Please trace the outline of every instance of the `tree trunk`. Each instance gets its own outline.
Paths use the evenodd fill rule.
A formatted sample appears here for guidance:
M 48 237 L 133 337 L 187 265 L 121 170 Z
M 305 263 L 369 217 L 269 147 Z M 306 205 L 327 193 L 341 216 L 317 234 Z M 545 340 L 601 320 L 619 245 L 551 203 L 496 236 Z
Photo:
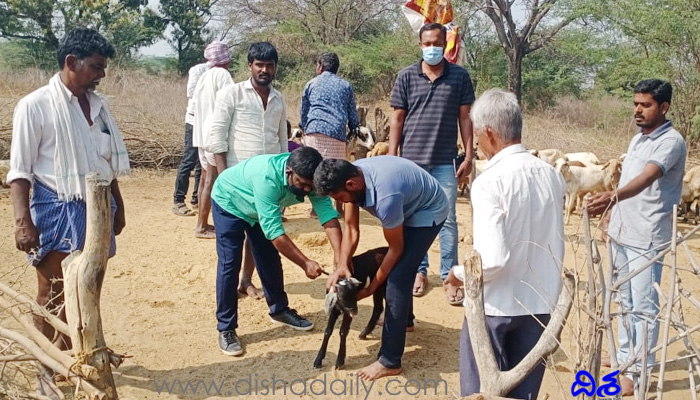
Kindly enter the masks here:
M 508 62 L 508 89 L 513 92 L 516 96 L 519 104 L 523 103 L 522 102 L 522 64 L 523 56 L 522 52 L 517 49 L 513 49 L 511 53 L 507 56 Z
M 569 271 L 564 272 L 563 286 L 550 320 L 538 342 L 518 364 L 509 371 L 501 371 L 498 367 L 487 328 L 483 298 L 483 277 L 481 257 L 477 251 L 473 250 L 465 260 L 464 268 L 465 272 L 464 288 L 465 296 L 465 316 L 469 324 L 469 333 L 480 378 L 480 389 L 482 393 L 494 396 L 503 396 L 507 394 L 523 381 L 542 360 L 554 353 L 558 347 L 562 330 L 573 301 L 574 285 L 573 275 Z
M 91 175 L 86 178 L 87 191 L 86 195 L 87 213 L 87 220 L 85 246 L 82 252 L 74 252 L 62 262 L 66 313 L 74 353 L 79 363 L 90 365 L 94 369 L 88 372 L 86 378 L 100 390 L 106 394 L 104 400 L 114 400 L 118 399 L 110 365 L 110 354 L 106 346 L 102 329 L 100 313 L 100 300 L 101 288 L 107 265 L 111 231 L 111 203 L 110 182 L 100 179 L 95 175 Z

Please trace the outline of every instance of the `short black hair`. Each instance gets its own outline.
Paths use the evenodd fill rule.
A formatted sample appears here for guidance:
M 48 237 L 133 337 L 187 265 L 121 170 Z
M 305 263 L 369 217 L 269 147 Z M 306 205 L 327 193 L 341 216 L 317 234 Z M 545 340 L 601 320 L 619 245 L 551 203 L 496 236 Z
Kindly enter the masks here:
M 254 42 L 250 47 L 248 53 L 248 63 L 250 64 L 254 62 L 254 60 L 265 61 L 273 61 L 276 65 L 278 61 L 278 54 L 276 49 L 271 43 L 267 42 Z
M 317 194 L 322 195 L 327 195 L 328 193 L 344 189 L 347 180 L 359 174 L 359 168 L 347 161 L 342 159 L 326 159 L 321 162 L 314 174 L 314 187 Z
M 659 105 L 664 102 L 671 103 L 672 95 L 672 88 L 671 84 L 665 81 L 657 79 L 647 79 L 639 82 L 634 89 L 634 93 L 638 93 L 651 94 L 654 99 Z
M 422 34 L 426 31 L 431 31 L 437 29 L 439 29 L 446 43 L 446 38 L 447 32 L 446 28 L 441 24 L 437 23 L 429 23 L 422 26 L 419 31 L 419 40 L 422 40 Z
M 320 55 L 317 60 L 317 64 L 320 65 L 323 71 L 327 71 L 336 74 L 338 70 L 340 65 L 337 53 L 327 52 Z
M 299 176 L 305 179 L 313 179 L 315 170 L 322 161 L 323 159 L 320 153 L 315 149 L 311 147 L 300 147 L 292 151 L 287 162 L 287 166 L 295 173 Z
M 115 49 L 100 33 L 93 29 L 87 28 L 76 28 L 65 34 L 60 43 L 57 53 L 57 60 L 60 69 L 64 69 L 66 55 L 72 55 L 81 60 L 86 58 L 96 53 L 106 58 L 113 58 L 115 55 Z

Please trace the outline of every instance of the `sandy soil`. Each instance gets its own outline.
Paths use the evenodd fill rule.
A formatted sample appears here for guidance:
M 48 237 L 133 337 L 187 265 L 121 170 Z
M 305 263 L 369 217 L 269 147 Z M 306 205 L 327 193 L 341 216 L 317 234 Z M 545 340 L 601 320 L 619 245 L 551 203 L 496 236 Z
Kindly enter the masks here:
M 403 373 L 398 378 L 378 380 L 371 388 L 358 382 L 353 371 L 372 362 L 379 347 L 380 329 L 376 329 L 371 339 L 363 341 L 357 337 L 371 310 L 371 300 L 362 300 L 359 315 L 349 334 L 346 368 L 338 372 L 333 369 L 338 343 L 337 331 L 331 341 L 323 369 L 315 370 L 312 364 L 321 341 L 326 320 L 323 310 L 324 279 L 308 280 L 299 267 L 284 259 L 285 282 L 291 306 L 315 322 L 316 328 L 309 332 L 297 332 L 270 322 L 265 302 L 244 298 L 239 302 L 240 324 L 238 332 L 246 346 L 245 355 L 237 358 L 224 356 L 218 349 L 215 313 L 215 242 L 193 238 L 195 218 L 174 216 L 170 211 L 175 172 L 160 173 L 137 171 L 121 184 L 127 206 L 127 227 L 118 239 L 118 255 L 112 259 L 104 282 L 102 300 L 103 324 L 108 344 L 115 352 L 132 355 L 114 374 L 122 399 L 287 398 L 317 399 L 344 398 L 370 399 L 403 398 L 455 398 L 459 391 L 458 352 L 463 309 L 447 305 L 437 272 L 439 253 L 437 242 L 430 250 L 430 290 L 426 296 L 415 301 L 416 331 L 408 334 Z M 33 295 L 36 289 L 34 272 L 14 245 L 11 203 L 5 195 L 0 197 L 0 278 Z M 571 359 L 576 353 L 574 342 L 576 323 L 573 314 L 563 336 L 563 349 L 556 354 L 545 376 L 540 398 L 570 399 L 574 367 Z M 309 203 L 289 208 L 286 230 L 308 256 L 330 267 L 332 260 L 332 251 L 317 221 L 305 218 Z M 667 398 L 689 399 L 687 362 L 670 363 L 666 381 Z M 576 217 L 567 228 L 566 267 L 581 268 L 584 254 L 578 247 L 580 220 Z M 384 245 L 381 229 L 371 216 L 363 214 L 359 251 Z M 470 248 L 471 226 L 468 201 L 461 197 L 458 202 L 459 235 L 468 239 L 460 243 L 460 256 L 464 256 Z M 696 294 L 700 288 L 700 280 L 694 275 L 683 273 L 683 286 Z M 700 313 L 686 306 L 686 320 L 691 326 L 700 322 Z M 696 256 L 700 251 L 700 240 L 696 236 L 688 243 Z M 669 351 L 674 357 L 682 352 L 681 345 L 673 345 Z M 174 386 L 169 395 L 165 386 Z M 687 264 L 683 254 L 680 265 Z M 665 279 L 661 287 L 669 286 Z

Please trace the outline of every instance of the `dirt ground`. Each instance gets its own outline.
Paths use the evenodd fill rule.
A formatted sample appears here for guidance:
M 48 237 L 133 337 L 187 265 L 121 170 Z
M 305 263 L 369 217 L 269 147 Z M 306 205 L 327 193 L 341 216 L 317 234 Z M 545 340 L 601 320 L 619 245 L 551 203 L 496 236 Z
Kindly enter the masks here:
M 372 387 L 359 382 L 353 371 L 372 362 L 379 348 L 381 330 L 376 328 L 370 340 L 358 340 L 358 334 L 371 312 L 371 299 L 363 300 L 349 336 L 345 370 L 333 370 L 338 344 L 337 330 L 331 340 L 323 369 L 315 370 L 312 365 L 321 342 L 326 321 L 323 309 L 324 279 L 308 280 L 298 266 L 284 259 L 285 283 L 291 306 L 317 324 L 311 332 L 299 332 L 271 323 L 265 302 L 243 297 L 239 303 L 240 325 L 238 332 L 247 350 L 242 357 L 227 357 L 218 350 L 215 311 L 215 282 L 216 264 L 215 241 L 194 239 L 195 217 L 177 217 L 170 212 L 175 171 L 160 173 L 138 170 L 121 184 L 127 208 L 127 226 L 118 240 L 117 256 L 110 261 L 102 292 L 102 319 L 108 346 L 116 352 L 132 356 L 114 374 L 120 397 L 124 399 L 284 398 L 319 399 L 455 398 L 459 392 L 459 341 L 464 309 L 447 305 L 438 274 L 439 247 L 436 241 L 430 251 L 430 291 L 422 298 L 415 299 L 416 331 L 408 334 L 403 364 L 405 370 L 399 377 L 379 379 Z M 36 288 L 34 272 L 14 245 L 12 207 L 7 196 L 0 196 L 0 279 L 34 296 Z M 540 399 L 570 399 L 574 375 L 571 357 L 575 357 L 575 318 L 573 314 L 562 336 L 563 348 L 553 358 L 544 379 Z M 330 267 L 333 259 L 332 251 L 317 221 L 305 218 L 310 205 L 306 203 L 288 209 L 285 227 L 288 233 L 308 256 Z M 669 363 L 665 386 L 668 399 L 690 399 L 686 361 Z M 567 228 L 566 268 L 582 268 L 584 254 L 579 248 L 580 220 L 575 217 Z M 385 244 L 379 225 L 367 214 L 363 214 L 359 252 Z M 458 198 L 459 236 L 468 238 L 460 243 L 460 258 L 468 253 L 472 231 L 468 200 Z M 700 288 L 700 281 L 696 275 L 683 273 L 683 287 L 696 294 Z M 692 326 L 700 322 L 698 310 L 687 308 L 686 321 Z M 688 243 L 694 254 L 700 254 L 700 239 L 696 236 Z M 683 353 L 679 344 L 668 349 L 673 358 Z M 679 255 L 680 265 L 688 264 L 683 255 Z M 0 324 L 8 322 L 5 315 L 0 315 Z M 666 278 L 661 287 L 669 287 Z

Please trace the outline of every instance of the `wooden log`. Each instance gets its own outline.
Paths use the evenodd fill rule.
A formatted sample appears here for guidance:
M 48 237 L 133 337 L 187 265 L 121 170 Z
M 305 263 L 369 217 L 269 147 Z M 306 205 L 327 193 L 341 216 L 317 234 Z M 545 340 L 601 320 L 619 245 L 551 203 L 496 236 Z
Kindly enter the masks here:
M 38 305 L 35 300 L 31 298 L 26 294 L 18 292 L 1 282 L 0 283 L 0 295 L 5 296 L 18 303 L 18 306 L 27 307 L 30 312 L 43 318 L 55 329 L 59 332 L 68 336 L 70 336 L 67 324 L 56 316 L 52 314 L 45 308 Z
M 76 361 L 67 354 L 60 350 L 41 332 L 35 327 L 29 313 L 23 313 L 21 309 L 17 307 L 15 303 L 12 303 L 3 297 L 0 297 L 0 308 L 8 311 L 13 318 L 19 322 L 27 333 L 31 341 L 46 355 L 62 365 L 67 371 Z M 7 338 L 16 342 L 16 340 L 8 337 Z
M 504 396 L 522 382 L 539 363 L 558 349 L 560 336 L 573 302 L 574 286 L 574 276 L 568 271 L 564 272 L 564 284 L 550 321 L 536 345 L 518 365 L 508 371 L 500 371 L 497 365 L 490 338 L 486 326 L 483 298 L 483 278 L 481 258 L 477 251 L 473 250 L 465 261 L 465 314 L 469 324 L 469 332 L 480 377 L 480 389 L 482 393 L 494 396 Z
M 56 360 L 53 355 L 46 351 L 31 339 L 11 330 L 0 327 L 0 336 L 13 341 L 23 348 L 43 364 L 60 374 L 64 376 L 74 384 L 85 392 L 90 400 L 102 400 L 106 398 L 104 392 L 98 389 L 91 384 L 75 374 L 69 373 L 69 369 L 63 363 Z
M 62 262 L 66 315 L 74 352 L 79 363 L 88 365 L 92 368 L 84 371 L 92 384 L 105 393 L 105 400 L 116 400 L 118 397 L 110 366 L 110 353 L 106 346 L 102 329 L 100 313 L 100 299 L 101 289 L 107 265 L 111 231 L 112 230 L 111 209 L 110 182 L 100 179 L 95 175 L 91 175 L 86 178 L 86 195 L 87 217 L 85 246 L 82 252 L 74 252 Z

